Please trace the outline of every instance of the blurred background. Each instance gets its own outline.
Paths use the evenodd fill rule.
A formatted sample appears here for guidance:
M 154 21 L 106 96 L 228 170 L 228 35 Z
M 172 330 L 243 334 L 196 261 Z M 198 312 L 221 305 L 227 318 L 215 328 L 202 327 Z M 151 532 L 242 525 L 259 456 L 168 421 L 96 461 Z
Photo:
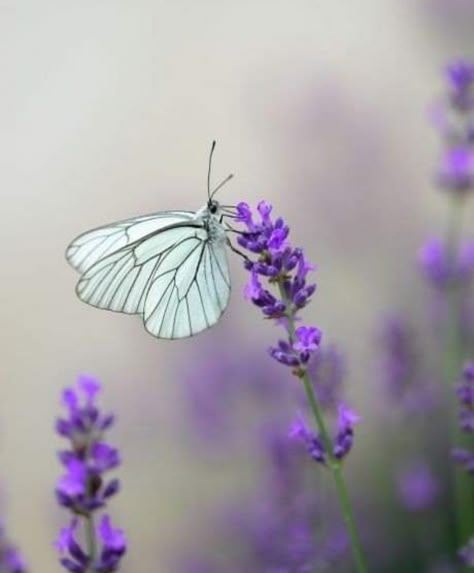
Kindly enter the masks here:
M 378 359 L 377 330 L 380 319 L 394 308 L 421 318 L 426 290 L 416 271 L 416 253 L 424 238 L 446 228 L 446 199 L 433 185 L 439 140 L 430 123 L 430 107 L 443 91 L 442 67 L 454 57 L 473 54 L 474 4 L 468 0 L 367 0 L 363 3 L 299 1 L 222 2 L 97 0 L 92 2 L 0 0 L 1 122 L 0 176 L 2 223 L 0 399 L 0 508 L 11 537 L 20 545 L 34 571 L 60 571 L 52 543 L 66 515 L 54 502 L 54 483 L 61 472 L 55 453 L 60 444 L 53 431 L 62 389 L 84 371 L 95 375 L 104 383 L 103 405 L 119 416 L 110 440 L 121 448 L 123 491 L 110 506 L 115 519 L 128 533 L 131 549 L 123 570 L 144 572 L 175 571 L 175 555 L 193 551 L 197 533 L 221 503 L 249 492 L 258 479 L 254 461 L 258 453 L 249 429 L 265 418 L 271 389 L 256 401 L 247 395 L 237 416 L 235 401 L 223 398 L 221 416 L 239 443 L 219 448 L 196 444 L 197 431 L 190 413 L 197 398 L 188 389 L 207 380 L 220 364 L 231 365 L 222 378 L 239 365 L 246 380 L 260 368 L 273 368 L 265 351 L 278 335 L 241 296 L 246 278 L 239 259 L 232 257 L 233 295 L 228 311 L 218 326 L 196 338 L 168 343 L 148 336 L 137 318 L 101 312 L 79 302 L 73 291 L 78 277 L 64 260 L 64 248 L 81 231 L 116 220 L 166 209 L 197 209 L 205 203 L 208 153 L 212 139 L 217 140 L 213 177 L 216 182 L 232 171 L 237 176 L 221 193 L 226 203 L 267 199 L 290 224 L 293 242 L 304 247 L 309 259 L 317 264 L 318 291 L 305 316 L 345 353 L 347 395 L 363 418 L 348 469 L 356 492 L 373 474 L 372 460 L 381 446 L 372 435 L 379 398 L 374 390 Z M 289 399 L 286 414 L 290 420 L 296 408 Z M 225 390 L 217 383 L 210 392 L 214 397 Z M 286 375 L 279 367 L 269 378 Z M 472 204 L 465 220 L 472 224 Z

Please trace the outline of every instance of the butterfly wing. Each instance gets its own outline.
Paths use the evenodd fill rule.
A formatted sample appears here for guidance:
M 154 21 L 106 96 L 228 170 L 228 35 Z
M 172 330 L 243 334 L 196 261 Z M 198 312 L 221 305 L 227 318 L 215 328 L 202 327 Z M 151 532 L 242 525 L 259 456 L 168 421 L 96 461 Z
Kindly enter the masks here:
M 215 324 L 227 306 L 230 293 L 230 282 L 225 241 L 209 241 L 208 232 L 201 223 L 197 223 L 192 212 L 171 212 L 127 221 L 91 231 L 82 235 L 72 243 L 67 252 L 67 256 L 72 265 L 83 273 L 75 291 L 84 302 L 100 308 L 126 313 L 143 314 L 146 329 L 153 335 L 162 338 L 184 338 L 195 334 Z
M 75 269 L 82 273 L 106 256 L 127 246 L 161 229 L 193 220 L 194 213 L 190 211 L 165 211 L 159 213 L 125 220 L 91 230 L 77 237 L 69 246 L 66 251 L 66 259 Z
M 146 298 L 144 308 L 145 327 L 151 334 L 160 338 L 183 338 L 194 335 L 212 326 L 217 322 L 227 306 L 230 295 L 230 277 L 225 242 L 214 243 L 209 241 L 207 237 L 198 236 L 174 248 L 169 257 L 170 261 L 164 261 L 158 268 L 152 279 Z

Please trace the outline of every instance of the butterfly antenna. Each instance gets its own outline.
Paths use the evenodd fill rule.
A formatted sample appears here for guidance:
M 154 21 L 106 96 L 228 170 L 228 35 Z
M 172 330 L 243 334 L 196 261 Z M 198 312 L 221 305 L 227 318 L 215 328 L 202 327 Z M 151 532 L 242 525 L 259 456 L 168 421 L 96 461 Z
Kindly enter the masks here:
M 212 159 L 216 144 L 216 140 L 213 140 L 209 157 L 208 172 L 207 183 L 208 197 L 210 201 L 212 197 L 210 189 L 210 179 L 211 175 Z
M 227 183 L 234 177 L 234 174 L 230 174 L 213 190 L 210 196 L 210 200 L 212 200 L 212 199 L 217 192 L 218 191 Z

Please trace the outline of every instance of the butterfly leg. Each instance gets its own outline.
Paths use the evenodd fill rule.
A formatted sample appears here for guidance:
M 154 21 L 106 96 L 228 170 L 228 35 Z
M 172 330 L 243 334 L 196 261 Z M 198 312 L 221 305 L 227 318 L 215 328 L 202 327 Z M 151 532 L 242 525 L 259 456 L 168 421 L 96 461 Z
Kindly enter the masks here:
M 233 252 L 237 254 L 243 258 L 247 261 L 250 262 L 250 260 L 246 255 L 236 248 L 230 240 L 231 239 L 227 238 L 227 243 L 230 248 Z

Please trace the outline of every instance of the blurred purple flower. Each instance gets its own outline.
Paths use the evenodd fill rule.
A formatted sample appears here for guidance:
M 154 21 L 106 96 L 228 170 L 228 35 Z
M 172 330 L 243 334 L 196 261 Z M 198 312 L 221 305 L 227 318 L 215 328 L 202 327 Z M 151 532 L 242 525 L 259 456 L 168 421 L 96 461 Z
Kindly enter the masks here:
M 324 568 L 348 556 L 349 546 L 347 531 L 341 529 L 340 519 L 335 517 L 335 509 L 324 495 L 319 499 L 312 480 L 308 480 L 306 455 L 300 445 L 282 433 L 279 425 L 268 423 L 260 441 L 261 448 L 259 456 L 262 460 L 262 479 L 256 483 L 255 491 L 247 497 L 231 503 L 221 512 L 217 514 L 218 548 L 208 547 L 204 553 L 192 558 L 187 557 L 177 568 L 178 573 L 215 573 L 266 572 L 311 573 Z
M 393 315 L 385 319 L 382 326 L 380 339 L 381 351 L 381 375 L 391 406 L 394 402 L 400 402 L 403 398 L 406 392 L 407 387 L 409 387 L 415 376 L 416 368 L 416 355 L 413 346 L 413 335 L 412 331 L 405 320 L 398 316 Z
M 111 521 L 109 516 L 106 513 L 101 519 L 97 529 L 102 545 L 102 549 L 96 569 L 97 573 L 105 573 L 117 571 L 121 560 L 127 549 L 127 544 L 125 535 L 123 530 L 112 527 Z
M 286 435 L 282 433 L 278 425 L 278 430 L 273 423 L 269 423 L 262 433 L 260 443 L 262 450 L 261 455 L 265 455 L 266 463 L 264 477 L 265 484 L 263 486 L 268 495 L 284 498 L 290 492 L 301 489 L 302 470 L 301 466 L 302 460 L 293 441 Z
M 435 119 L 444 143 L 444 149 L 441 155 L 440 165 L 438 171 L 438 181 L 441 187 L 458 195 L 463 195 L 474 189 L 474 95 L 474 89 L 473 62 L 458 60 L 449 64 L 446 69 L 447 89 L 448 95 L 444 102 L 436 109 Z
M 28 569 L 25 561 L 20 552 L 8 540 L 3 526 L 0 523 L 0 573 L 27 573 Z
M 398 478 L 398 490 L 401 501 L 404 507 L 409 511 L 415 512 L 424 511 L 431 508 L 439 496 L 440 491 L 440 487 L 428 465 L 424 461 L 418 460 L 413 462 L 402 471 Z
M 442 158 L 438 177 L 440 185 L 446 189 L 456 191 L 461 193 L 466 192 L 472 189 L 474 184 L 474 149 L 465 146 L 463 147 L 455 147 L 445 150 Z
M 465 366 L 461 383 L 457 386 L 457 394 L 460 406 L 460 410 L 459 417 L 461 429 L 467 433 L 474 433 L 474 361 Z
M 430 283 L 435 287 L 439 289 L 444 289 L 454 283 L 461 284 L 468 284 L 474 278 L 474 241 L 466 241 L 461 244 L 457 260 L 454 265 L 450 264 L 446 247 L 443 241 L 437 238 L 427 240 L 418 252 L 418 261 L 421 272 Z
M 457 60 L 450 63 L 446 68 L 446 76 L 448 83 L 449 94 L 451 104 L 463 111 L 469 111 L 473 109 L 474 105 L 474 63 L 466 60 Z
M 102 414 L 95 403 L 100 391 L 100 384 L 94 378 L 82 375 L 78 378 L 77 388 L 67 388 L 63 393 L 63 403 L 67 410 L 68 416 L 57 420 L 56 429 L 59 434 L 70 441 L 70 449 L 59 451 L 59 459 L 66 471 L 58 481 L 56 487 L 56 496 L 59 503 L 70 510 L 73 515 L 71 522 L 61 530 L 56 545 L 61 557 L 60 561 L 64 568 L 73 573 L 82 573 L 89 569 L 101 573 L 111 573 L 118 570 L 120 561 L 127 549 L 123 531 L 112 528 L 109 516 L 104 515 L 95 533 L 99 540 L 102 548 L 94 563 L 91 563 L 91 557 L 77 539 L 77 530 L 81 522 L 79 516 L 92 525 L 94 512 L 106 505 L 108 499 L 119 491 L 119 483 L 118 479 L 105 480 L 104 474 L 120 465 L 120 456 L 118 450 L 103 442 L 104 434 L 112 425 L 115 418 L 110 414 Z
M 234 332 L 232 339 L 221 336 L 216 349 L 216 342 L 209 343 L 206 338 L 195 340 L 196 356 L 202 367 L 196 370 L 193 359 L 189 362 L 194 366 L 179 373 L 184 382 L 180 387 L 186 410 L 182 430 L 185 434 L 182 439 L 191 437 L 195 444 L 206 448 L 209 453 L 226 455 L 231 449 L 242 446 L 249 447 L 255 443 L 255 436 L 261 425 L 265 426 L 269 420 L 261 415 L 262 407 L 273 418 L 280 420 L 282 427 L 287 425 L 289 408 L 294 402 L 299 390 L 293 385 L 289 385 L 284 372 L 272 361 L 263 361 L 255 356 L 256 351 L 251 345 L 242 348 L 236 353 L 233 346 Z M 250 413 L 254 409 L 261 414 L 249 417 L 249 421 L 243 425 L 240 421 L 242 412 Z
M 451 451 L 451 456 L 454 462 L 459 465 L 463 467 L 469 474 L 474 475 L 474 453 L 473 453 L 466 449 L 457 447 L 453 447 Z
M 383 415 L 404 413 L 409 416 L 413 414 L 419 415 L 428 413 L 437 405 L 439 398 L 439 388 L 434 382 L 427 380 L 421 371 L 415 340 L 414 332 L 407 320 L 401 316 L 393 315 L 385 318 L 382 324 L 379 335 L 380 357 L 380 370 L 379 377 L 386 395 L 383 401 Z
M 60 556 L 60 562 L 63 567 L 72 573 L 83 573 L 87 570 L 89 563 L 89 557 L 83 550 L 77 540 L 77 528 L 79 523 L 77 518 L 73 518 L 68 526 L 63 527 L 60 532 L 55 544 Z
M 442 239 L 434 238 L 426 241 L 420 249 L 418 253 L 418 263 L 421 271 L 427 280 L 436 287 L 440 288 L 444 288 L 451 279 L 451 270 L 448 265 L 447 256 L 445 246 L 441 240 Z

